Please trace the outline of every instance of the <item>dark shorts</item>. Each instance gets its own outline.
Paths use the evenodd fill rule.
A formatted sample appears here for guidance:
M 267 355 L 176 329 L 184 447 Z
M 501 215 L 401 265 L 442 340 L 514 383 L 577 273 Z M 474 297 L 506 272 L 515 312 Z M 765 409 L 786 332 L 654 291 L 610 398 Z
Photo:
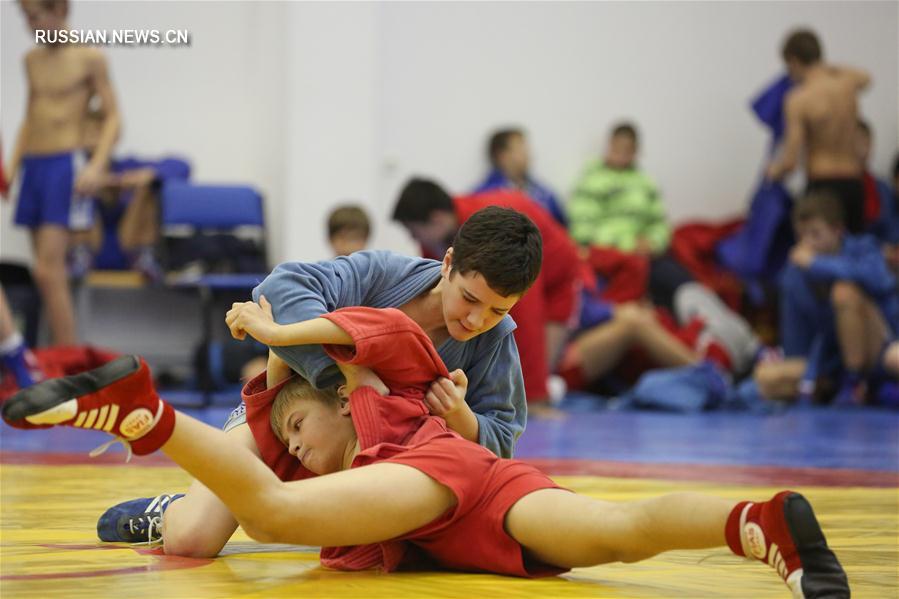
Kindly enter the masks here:
M 34 229 L 47 224 L 57 225 L 68 229 L 83 230 L 90 228 L 93 216 L 93 199 L 75 197 L 74 186 L 79 165 L 84 163 L 80 154 L 74 151 L 45 156 L 24 156 L 22 163 L 15 219 L 16 224 Z
M 814 191 L 823 191 L 831 193 L 839 199 L 843 210 L 845 226 L 848 232 L 852 234 L 862 233 L 864 229 L 864 214 L 865 192 L 862 178 L 824 178 L 808 179 L 806 190 L 807 194 Z

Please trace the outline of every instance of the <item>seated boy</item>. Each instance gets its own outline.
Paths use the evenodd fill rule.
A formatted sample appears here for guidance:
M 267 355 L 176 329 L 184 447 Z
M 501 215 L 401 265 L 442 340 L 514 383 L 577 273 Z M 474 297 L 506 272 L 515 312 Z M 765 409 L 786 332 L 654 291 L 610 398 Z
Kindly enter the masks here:
M 541 472 L 523 462 L 503 459 L 449 431 L 442 418 L 429 415 L 421 401 L 433 377 L 448 374 L 431 341 L 420 327 L 398 310 L 344 309 L 308 321 L 277 328 L 258 306 L 237 305 L 228 318 L 234 332 L 258 333 L 268 326 L 283 343 L 326 343 L 328 354 L 345 365 L 346 385 L 334 391 L 316 390 L 301 380 L 271 389 L 266 398 L 279 394 L 269 414 L 270 427 L 254 416 L 256 438 L 278 436 L 301 467 L 318 477 L 284 483 L 246 448 L 227 443 L 222 432 L 175 411 L 155 394 L 147 366 L 136 357 L 128 357 L 86 374 L 43 382 L 20 393 L 2 408 L 4 420 L 21 428 L 66 425 L 107 430 L 140 455 L 160 449 L 219 496 L 251 537 L 261 541 L 323 546 L 322 563 L 345 570 L 379 567 L 388 571 L 427 560 L 438 567 L 521 576 L 547 576 L 579 567 L 618 561 L 634 562 L 668 550 L 727 546 L 739 556 L 754 557 L 773 566 L 797 597 L 849 597 L 848 581 L 834 553 L 830 550 L 809 503 L 799 494 L 784 490 L 765 503 L 738 502 L 690 493 L 675 494 L 638 502 L 614 503 L 583 497 L 559 488 Z
M 840 201 L 833 195 L 822 192 L 809 194 L 797 201 L 792 216 L 799 241 L 792 251 L 781 281 L 781 331 L 784 354 L 788 359 L 784 365 L 764 365 L 762 379 L 780 379 L 777 387 L 798 389 L 797 373 L 807 381 L 805 393 L 812 393 L 810 386 L 820 376 L 836 374 L 840 382 L 835 401 L 842 404 L 866 403 L 870 384 L 878 385 L 884 378 L 888 357 L 887 346 L 899 334 L 899 298 L 895 278 L 886 265 L 877 240 L 869 235 L 846 235 Z
M 82 278 L 90 269 L 109 270 L 133 269 L 141 273 L 150 282 L 160 282 L 164 274 L 154 254 L 160 235 L 159 192 L 166 180 L 188 180 L 191 166 L 183 160 L 175 158 L 148 160 L 129 156 L 111 159 L 104 170 L 93 203 L 94 213 L 101 218 L 94 218 L 91 227 L 73 234 L 69 268 L 71 277 Z M 87 114 L 83 135 L 83 146 L 88 155 L 93 155 L 97 148 L 104 116 L 103 110 L 94 108 Z
M 539 275 L 543 243 L 533 222 L 515 211 L 491 207 L 472 216 L 461 229 L 441 262 L 403 256 L 385 251 L 363 251 L 329 261 L 280 264 L 254 291 L 255 298 L 264 295 L 272 303 L 275 319 L 284 324 L 308 320 L 337 309 L 350 306 L 397 307 L 425 329 L 453 376 L 435 381 L 423 400 L 432 414 L 444 417 L 450 428 L 501 456 L 510 458 L 527 416 L 520 363 L 513 333 L 517 324 L 506 314 Z M 202 484 L 195 481 L 186 495 L 169 504 L 164 497 L 135 499 L 111 507 L 98 521 L 98 534 L 102 540 L 147 541 L 148 523 L 166 510 L 164 539 L 166 553 L 206 558 L 217 554 L 236 529 L 238 523 L 223 503 Z M 320 389 L 339 383 L 341 374 L 320 347 L 302 346 L 275 346 L 269 360 L 269 372 L 293 370 Z M 259 451 L 246 423 L 245 407 L 241 403 L 224 426 L 230 441 Z M 130 534 L 123 537 L 118 533 L 126 528 Z
M 328 240 L 335 256 L 345 256 L 365 249 L 368 243 L 371 232 L 370 218 L 361 206 L 352 204 L 346 204 L 337 207 L 329 214 L 327 222 L 327 230 Z
M 489 138 L 487 149 L 487 155 L 491 168 L 485 179 L 473 190 L 472 195 L 499 189 L 519 190 L 540 205 L 563 227 L 568 228 L 568 221 L 560 203 L 553 191 L 533 177 L 530 166 L 530 152 L 526 132 L 520 128 L 508 128 L 494 131 Z

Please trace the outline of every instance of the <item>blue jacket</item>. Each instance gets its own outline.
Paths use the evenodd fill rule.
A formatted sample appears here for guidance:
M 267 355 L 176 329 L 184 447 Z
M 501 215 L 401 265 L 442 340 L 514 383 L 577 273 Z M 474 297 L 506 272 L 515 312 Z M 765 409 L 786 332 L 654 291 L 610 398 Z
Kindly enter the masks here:
M 719 242 L 715 250 L 718 263 L 745 280 L 764 279 L 775 277 L 781 270 L 786 260 L 794 239 L 791 222 L 792 198 L 782 183 L 762 181 L 753 196 L 746 222 L 740 230 Z
M 440 278 L 440 261 L 403 256 L 389 251 L 368 250 L 332 260 L 312 263 L 293 262 L 280 264 L 252 293 L 255 301 L 263 294 L 271 304 L 276 322 L 286 324 L 308 320 L 342 307 L 363 306 L 379 308 L 400 306 L 437 284 Z M 501 457 L 511 457 L 516 441 L 524 430 L 526 421 L 526 401 L 519 357 L 513 334 L 516 325 L 508 314 L 492 329 L 466 342 L 449 338 L 436 349 L 450 371 L 460 367 L 465 373 L 469 382 L 466 399 L 479 422 L 479 443 Z M 272 347 L 294 370 L 320 388 L 337 383 L 342 378 L 334 362 L 317 346 Z
M 785 131 L 785 124 L 783 110 L 785 99 L 793 84 L 788 75 L 783 75 L 774 81 L 751 101 L 751 108 L 761 122 L 771 130 L 772 136 L 772 149 L 777 145 Z
M 563 227 L 568 228 L 568 222 L 563 209 L 554 193 L 548 188 L 528 176 L 524 188 L 520 189 L 498 169 L 494 168 L 487 176 L 471 193 L 479 193 L 496 189 L 515 189 L 523 192 L 547 210 Z
M 899 295 L 896 278 L 889 269 L 884 259 L 878 240 L 870 235 L 845 236 L 840 254 L 831 255 L 818 255 L 808 268 L 808 275 L 815 280 L 829 282 L 840 280 L 852 281 L 861 287 L 877 304 L 894 334 L 899 333 Z

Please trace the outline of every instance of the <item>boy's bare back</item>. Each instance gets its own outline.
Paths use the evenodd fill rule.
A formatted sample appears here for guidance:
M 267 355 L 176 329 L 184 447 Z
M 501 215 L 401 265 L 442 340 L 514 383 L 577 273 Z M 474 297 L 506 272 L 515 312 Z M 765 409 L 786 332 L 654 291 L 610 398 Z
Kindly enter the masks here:
M 793 124 L 801 126 L 805 140 L 807 174 L 809 178 L 822 178 L 860 176 L 861 169 L 856 150 L 857 110 L 857 94 L 867 83 L 867 75 L 857 70 L 820 65 L 787 99 L 787 119 L 793 119 Z

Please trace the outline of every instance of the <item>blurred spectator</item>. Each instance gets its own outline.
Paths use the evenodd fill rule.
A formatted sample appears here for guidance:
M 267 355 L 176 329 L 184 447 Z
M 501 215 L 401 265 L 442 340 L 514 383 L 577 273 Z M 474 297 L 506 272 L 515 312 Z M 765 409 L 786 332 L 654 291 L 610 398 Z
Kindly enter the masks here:
M 171 158 L 150 160 L 128 157 L 112 159 L 103 174 L 95 200 L 94 221 L 90 229 L 73 235 L 69 266 L 71 275 L 77 279 L 91 269 L 110 270 L 138 270 L 151 282 L 161 282 L 163 273 L 155 254 L 160 234 L 159 193 L 163 182 L 168 179 L 188 179 L 190 172 L 190 166 L 182 160 Z M 95 108 L 89 112 L 85 125 L 84 138 L 84 150 L 91 156 L 96 149 L 103 113 Z
M 568 208 L 571 219 L 570 231 L 573 238 L 582 245 L 610 246 L 626 252 L 635 252 L 647 255 L 663 255 L 668 247 L 671 233 L 657 188 L 653 181 L 637 167 L 636 159 L 639 146 L 637 128 L 631 123 L 621 123 L 613 127 L 604 158 L 588 164 L 575 187 Z
M 76 325 L 65 261 L 71 231 L 86 227 L 90 216 L 88 199 L 98 190 L 119 130 L 119 121 L 114 92 L 107 73 L 106 59 L 98 48 L 74 44 L 41 44 L 29 51 L 25 57 L 25 69 L 28 85 L 28 96 L 26 116 L 6 174 L 10 180 L 20 179 L 15 222 L 30 229 L 35 257 L 33 273 L 47 312 L 53 344 L 72 345 L 76 343 Z M 31 30 L 67 30 L 68 1 L 22 0 L 20 6 Z M 79 169 L 85 117 L 91 98 L 97 96 L 105 111 L 97 148 L 86 165 Z
M 683 326 L 695 317 L 703 318 L 716 332 L 716 336 L 727 349 L 732 368 L 738 371 L 748 369 L 758 347 L 758 342 L 745 320 L 726 306 L 711 289 L 695 281 L 688 271 L 669 252 L 671 232 L 657 188 L 650 178 L 638 169 L 636 162 L 639 137 L 635 126 L 629 123 L 620 123 L 612 128 L 604 159 L 589 163 L 577 184 L 569 205 L 572 237 L 579 243 L 589 248 L 611 248 L 645 257 L 649 264 L 647 292 L 653 303 L 670 311 Z
M 39 367 L 35 356 L 27 346 L 23 337 L 16 326 L 13 317 L 12 312 L 2 287 L 0 287 L 0 369 L 3 377 L 12 376 L 19 389 L 27 387 L 43 379 L 43 375 Z
M 770 180 L 779 180 L 796 168 L 801 156 L 805 157 L 807 191 L 827 190 L 841 200 L 847 230 L 851 235 L 864 231 L 864 191 L 857 151 L 857 94 L 868 86 L 870 79 L 868 73 L 858 69 L 835 66 L 824 62 L 822 49 L 816 34 L 809 30 L 796 30 L 789 35 L 782 48 L 782 56 L 791 78 L 796 85 L 786 95 L 784 107 L 785 133 L 780 157 L 772 162 L 767 171 Z
M 514 334 L 520 356 L 529 409 L 535 414 L 552 415 L 553 411 L 548 405 L 549 393 L 547 382 L 561 351 L 577 308 L 577 298 L 581 282 L 581 265 L 577 250 L 565 231 L 545 210 L 522 193 L 511 190 L 497 190 L 454 199 L 434 181 L 415 178 L 406 184 L 395 206 L 392 219 L 403 224 L 421 246 L 423 256 L 441 260 L 462 224 L 475 213 L 489 205 L 510 208 L 529 217 L 539 229 L 543 242 L 543 259 L 541 271 L 537 279 L 510 311 L 518 326 Z
M 530 174 L 530 153 L 525 132 L 518 128 L 496 130 L 491 136 L 488 143 L 487 154 L 491 169 L 486 178 L 473 190 L 474 194 L 497 189 L 514 189 L 522 192 L 542 206 L 559 223 L 564 227 L 569 226 L 565 214 L 556 196 L 549 188 L 535 180 Z
M 881 242 L 885 258 L 894 271 L 899 264 L 899 209 L 894 191 L 888 182 L 877 177 L 869 171 L 868 162 L 872 145 L 872 132 L 866 120 L 858 119 L 858 151 L 863 170 L 862 179 L 865 193 L 864 208 L 864 218 L 866 231 L 874 236 Z
M 327 228 L 328 240 L 332 248 L 334 256 L 348 255 L 356 251 L 364 249 L 367 245 L 370 237 L 371 229 L 370 219 L 365 211 L 361 206 L 348 204 L 339 206 L 330 212 L 327 221 Z
M 826 192 L 813 192 L 801 198 L 794 208 L 793 219 L 799 241 L 790 256 L 790 264 L 784 271 L 781 284 L 781 331 L 784 353 L 787 358 L 804 358 L 807 362 L 803 377 L 803 392 L 809 396 L 818 377 L 834 373 L 840 380 L 835 401 L 840 404 L 853 404 L 866 402 L 870 384 L 882 378 L 887 345 L 899 332 L 899 294 L 894 276 L 889 272 L 877 241 L 869 235 L 846 235 L 840 199 Z

